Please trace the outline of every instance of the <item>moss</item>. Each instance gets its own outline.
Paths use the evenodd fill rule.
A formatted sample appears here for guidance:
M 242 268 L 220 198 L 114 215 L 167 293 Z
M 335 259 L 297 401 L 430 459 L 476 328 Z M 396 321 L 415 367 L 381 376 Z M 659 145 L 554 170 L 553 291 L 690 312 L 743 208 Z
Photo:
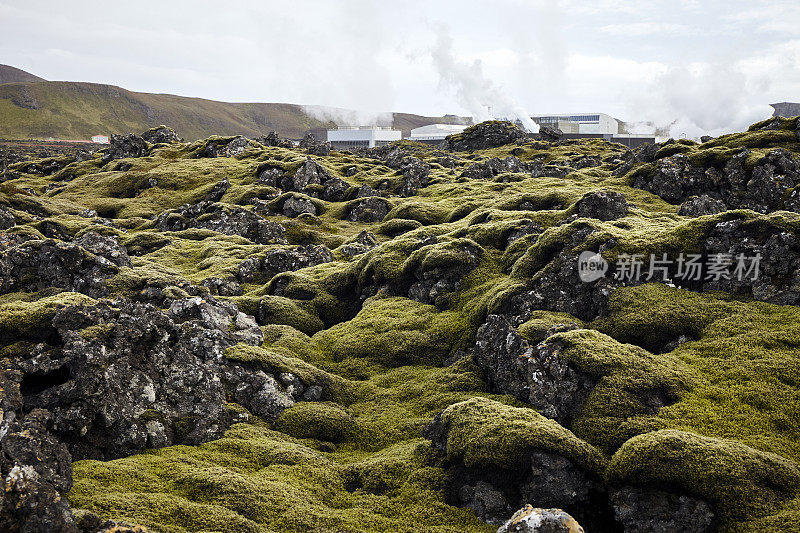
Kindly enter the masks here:
M 513 468 L 523 464 L 525 456 L 533 450 L 557 454 L 568 459 L 581 468 L 600 474 L 607 463 L 599 451 L 577 437 L 554 421 L 543 416 L 531 409 L 511 407 L 489 399 L 474 398 L 450 406 L 441 413 L 441 421 L 447 432 L 447 455 L 449 459 L 463 461 L 466 466 L 488 468 L 492 467 Z
M 464 346 L 467 340 L 464 336 L 464 323 L 456 312 L 438 312 L 434 306 L 422 304 L 406 298 L 393 297 L 365 302 L 363 309 L 350 321 L 336 325 L 315 335 L 312 339 L 322 353 L 336 361 L 351 359 L 370 359 L 386 367 L 394 367 L 410 364 L 440 365 L 454 349 Z
M 795 370 L 800 364 L 800 310 L 792 306 L 780 306 L 757 302 L 736 302 L 722 295 L 701 295 L 653 284 L 646 286 L 618 290 L 612 300 L 613 310 L 611 316 L 596 323 L 597 327 L 623 340 L 638 342 L 651 336 L 664 340 L 675 334 L 686 334 L 687 328 L 696 335 L 667 354 L 656 356 L 665 361 L 678 360 L 693 376 L 691 388 L 681 394 L 680 400 L 659 410 L 657 419 L 666 427 L 696 431 L 708 435 L 736 439 L 754 448 L 800 460 L 800 392 L 800 382 Z
M 268 295 L 259 300 L 258 309 L 260 320 L 268 324 L 283 324 L 291 326 L 307 334 L 311 335 L 325 328 L 324 324 L 320 318 L 303 307 L 309 307 L 302 302 L 288 298 Z
M 440 224 L 449 218 L 450 211 L 446 208 L 431 202 L 422 201 L 415 199 L 408 199 L 403 203 L 389 211 L 384 220 L 388 221 L 394 219 L 414 220 L 424 225 Z
M 315 439 L 336 442 L 340 442 L 344 440 L 355 431 L 355 421 L 345 410 L 336 404 L 328 402 L 299 402 L 289 409 L 285 410 L 275 423 L 275 429 L 294 437 Z
M 577 435 L 608 452 L 612 452 L 629 438 L 642 432 L 663 427 L 667 424 L 656 416 L 661 405 L 675 403 L 693 387 L 696 377 L 688 367 L 675 357 L 652 354 L 639 347 L 621 343 L 597 331 L 584 329 L 559 333 L 549 338 L 548 342 L 562 346 L 557 356 L 568 361 L 578 370 L 594 378 L 596 382 L 571 427 Z
M 548 332 L 555 326 L 564 325 L 574 325 L 579 327 L 583 327 L 583 322 L 568 314 L 555 312 L 543 311 L 533 311 L 529 319 L 518 327 L 519 333 L 527 340 L 532 343 L 536 344 L 544 340 Z
M 76 482 L 68 497 L 73 506 L 128 520 L 161 531 L 182 532 L 206 530 L 229 532 L 252 531 L 307 531 L 311 530 L 384 531 L 412 532 L 421 529 L 433 532 L 494 531 L 491 527 L 481 523 L 470 512 L 445 505 L 438 499 L 443 472 L 425 467 L 420 449 L 426 447 L 419 439 L 384 451 L 381 456 L 365 459 L 345 455 L 330 457 L 284 434 L 254 426 L 238 425 L 231 428 L 222 439 L 196 447 L 177 446 L 110 462 L 82 461 L 75 464 Z M 385 493 L 363 489 L 352 483 L 357 470 L 367 486 L 379 475 L 391 490 Z
M 712 502 L 726 530 L 736 530 L 735 523 L 752 515 L 763 515 L 775 510 L 786 500 L 796 497 L 800 489 L 800 468 L 794 463 L 780 456 L 755 450 L 737 442 L 707 437 L 681 431 L 663 430 L 638 436 L 631 439 L 614 455 L 609 466 L 609 479 L 615 483 L 647 484 L 667 488 L 672 487 Z
M 64 292 L 55 295 L 49 296 L 33 301 L 9 301 L 0 304 L 0 337 L 3 341 L 8 343 L 23 339 L 34 339 L 47 340 L 56 333 L 51 324 L 53 318 L 58 310 L 65 306 L 73 305 L 90 304 L 95 301 L 91 298 L 81 294 L 70 292 Z

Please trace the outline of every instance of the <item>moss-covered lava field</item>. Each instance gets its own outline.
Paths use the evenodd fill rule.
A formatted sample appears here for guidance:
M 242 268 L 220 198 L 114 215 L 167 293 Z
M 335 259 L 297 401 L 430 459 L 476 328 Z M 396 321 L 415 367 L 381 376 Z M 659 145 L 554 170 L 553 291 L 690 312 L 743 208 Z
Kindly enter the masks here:
M 525 506 L 564 509 L 587 531 L 800 531 L 800 119 L 772 119 L 703 143 L 679 139 L 631 150 L 605 141 L 529 137 L 511 123 L 482 122 L 438 147 L 404 142 L 365 151 L 340 153 L 307 139 L 299 148 L 276 138 L 216 137 L 184 144 L 166 127 L 119 138 L 98 153 L 11 162 L 0 179 L 0 468 L 0 530 L 11 531 L 298 532 L 490 532 Z M 579 277 L 583 251 L 610 265 L 605 275 L 585 282 Z M 690 255 L 707 266 L 693 279 L 680 270 Z M 641 276 L 622 267 L 632 257 L 641 257 Z M 736 266 L 757 256 L 760 262 L 743 277 Z M 671 263 L 652 277 L 651 258 Z M 725 260 L 722 275 L 707 265 Z

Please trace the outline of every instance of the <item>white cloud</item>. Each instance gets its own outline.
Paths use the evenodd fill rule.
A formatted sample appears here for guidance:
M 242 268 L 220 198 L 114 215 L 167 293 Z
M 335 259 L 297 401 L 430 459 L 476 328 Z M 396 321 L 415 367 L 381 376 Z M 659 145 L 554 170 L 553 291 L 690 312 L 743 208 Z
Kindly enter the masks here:
M 612 35 L 625 36 L 648 36 L 658 34 L 665 34 L 676 35 L 694 33 L 694 29 L 684 24 L 653 22 L 637 22 L 635 23 L 612 24 L 603 26 L 599 29 L 604 33 Z

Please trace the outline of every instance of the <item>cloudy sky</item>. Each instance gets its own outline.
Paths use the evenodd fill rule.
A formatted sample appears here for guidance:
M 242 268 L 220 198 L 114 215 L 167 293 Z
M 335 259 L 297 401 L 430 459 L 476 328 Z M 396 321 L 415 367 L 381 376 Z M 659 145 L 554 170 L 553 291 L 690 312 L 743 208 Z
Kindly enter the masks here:
M 800 100 L 800 2 L 796 0 L 571 0 L 417 1 L 387 2 L 362 0 L 192 1 L 82 2 L 0 0 L 0 63 L 10 64 L 48 79 L 103 82 L 139 91 L 169 93 L 229 101 L 287 102 L 353 108 L 365 111 L 400 111 L 434 115 L 449 113 L 481 116 L 490 105 L 494 114 L 531 113 L 606 112 L 629 122 L 646 121 L 671 125 L 674 135 L 737 130 L 772 113 L 768 103 Z

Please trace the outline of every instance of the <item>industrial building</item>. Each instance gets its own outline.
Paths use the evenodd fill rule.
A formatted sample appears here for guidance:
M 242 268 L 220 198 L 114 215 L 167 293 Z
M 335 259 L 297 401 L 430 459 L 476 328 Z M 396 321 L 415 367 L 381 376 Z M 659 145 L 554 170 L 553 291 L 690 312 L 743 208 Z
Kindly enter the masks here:
M 327 140 L 333 149 L 364 148 L 373 148 L 377 146 L 382 146 L 402 139 L 402 130 L 395 130 L 387 127 L 369 126 L 363 126 L 361 127 L 342 127 L 331 130 L 327 130 Z
M 541 126 L 546 126 L 560 130 L 565 133 L 598 134 L 610 134 L 615 135 L 619 133 L 619 122 L 611 116 L 601 113 L 587 113 L 583 114 L 545 115 L 544 116 L 532 117 L 532 120 Z M 578 131 L 567 131 L 575 128 L 576 123 Z
M 447 136 L 460 133 L 469 126 L 465 125 L 447 124 L 431 124 L 410 130 L 410 135 L 409 139 L 416 142 L 420 142 L 428 144 L 437 144 L 445 140 Z

